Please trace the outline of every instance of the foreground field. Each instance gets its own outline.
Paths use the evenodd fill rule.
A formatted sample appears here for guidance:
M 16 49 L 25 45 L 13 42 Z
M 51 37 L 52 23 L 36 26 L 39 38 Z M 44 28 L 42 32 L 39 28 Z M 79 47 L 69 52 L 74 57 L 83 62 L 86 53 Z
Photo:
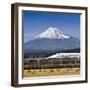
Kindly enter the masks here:
M 24 70 L 24 77 L 33 77 L 46 76 L 60 76 L 73 75 L 80 75 L 80 68 L 61 68 L 63 69 L 57 68 L 59 69 L 36 69 L 28 70 Z

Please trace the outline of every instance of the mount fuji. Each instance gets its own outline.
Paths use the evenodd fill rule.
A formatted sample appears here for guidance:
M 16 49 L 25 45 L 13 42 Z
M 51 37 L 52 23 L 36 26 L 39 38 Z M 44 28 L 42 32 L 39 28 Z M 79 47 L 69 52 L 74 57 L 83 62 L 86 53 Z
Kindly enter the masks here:
M 53 27 L 49 27 L 47 30 L 41 33 L 34 38 L 35 39 L 66 39 L 70 38 L 70 37 L 66 35 L 61 31 L 60 32 L 57 28 Z
M 49 27 L 48 29 L 34 37 L 33 39 L 25 43 L 24 44 L 24 55 L 25 57 L 40 56 L 46 57 L 53 54 L 63 52 L 73 52 L 75 53 L 80 52 L 80 42 L 77 38 L 73 37 L 70 36 L 64 33 L 60 30 L 55 27 Z

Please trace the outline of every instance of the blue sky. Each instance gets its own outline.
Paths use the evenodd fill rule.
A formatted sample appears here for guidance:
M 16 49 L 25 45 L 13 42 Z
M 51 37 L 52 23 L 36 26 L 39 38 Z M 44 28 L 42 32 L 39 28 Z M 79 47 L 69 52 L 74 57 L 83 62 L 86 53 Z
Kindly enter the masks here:
M 23 21 L 24 33 L 24 42 L 28 42 L 26 41 L 30 40 L 37 35 L 47 29 L 47 28 L 52 26 L 53 27 L 58 27 L 56 28 L 63 30 L 61 31 L 69 35 L 77 38 L 80 39 L 80 14 L 69 14 L 63 13 L 65 14 L 61 13 L 50 13 L 44 12 L 28 11 L 23 11 L 23 19 L 24 23 Z

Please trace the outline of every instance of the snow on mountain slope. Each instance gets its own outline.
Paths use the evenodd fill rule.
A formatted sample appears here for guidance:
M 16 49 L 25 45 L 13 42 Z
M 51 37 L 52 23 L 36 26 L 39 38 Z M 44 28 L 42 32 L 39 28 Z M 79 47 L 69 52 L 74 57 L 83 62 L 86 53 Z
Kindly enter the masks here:
M 49 28 L 35 37 L 34 39 L 44 39 L 42 38 L 47 39 L 67 39 L 71 37 L 67 35 L 66 35 L 62 32 L 57 29 L 58 28 L 53 27 L 49 27 Z

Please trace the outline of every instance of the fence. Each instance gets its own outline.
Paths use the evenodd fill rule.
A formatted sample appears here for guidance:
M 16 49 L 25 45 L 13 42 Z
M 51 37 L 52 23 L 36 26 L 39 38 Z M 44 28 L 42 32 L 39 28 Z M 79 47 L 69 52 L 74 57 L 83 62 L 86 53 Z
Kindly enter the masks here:
M 28 58 L 28 60 L 25 60 L 24 65 L 24 69 L 46 69 L 53 68 L 51 69 L 56 68 L 80 68 L 80 56 L 79 58 L 77 57 L 67 58 L 69 57 L 65 58 L 67 57 L 63 58 Z

